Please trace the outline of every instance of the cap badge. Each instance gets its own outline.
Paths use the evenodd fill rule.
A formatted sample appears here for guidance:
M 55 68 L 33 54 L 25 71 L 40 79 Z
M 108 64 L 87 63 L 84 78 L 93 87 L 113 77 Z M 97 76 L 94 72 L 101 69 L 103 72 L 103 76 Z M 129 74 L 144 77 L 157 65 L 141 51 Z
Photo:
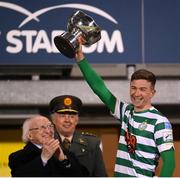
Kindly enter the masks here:
M 67 98 L 64 99 L 64 105 L 68 106 L 72 104 L 72 99 L 67 97 Z

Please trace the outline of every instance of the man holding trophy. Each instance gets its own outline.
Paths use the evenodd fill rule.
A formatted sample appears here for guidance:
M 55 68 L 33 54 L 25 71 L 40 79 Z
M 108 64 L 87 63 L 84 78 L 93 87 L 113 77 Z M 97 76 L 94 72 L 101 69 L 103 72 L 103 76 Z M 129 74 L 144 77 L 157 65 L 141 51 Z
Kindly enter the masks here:
M 158 164 L 158 161 L 161 156 L 163 161 L 160 176 L 167 177 L 173 176 L 175 165 L 174 147 L 172 129 L 171 125 L 168 119 L 164 116 L 155 108 L 151 105 L 151 100 L 155 94 L 155 88 L 156 78 L 152 72 L 142 69 L 137 71 L 132 75 L 130 83 L 130 92 L 131 104 L 124 102 L 120 99 L 115 97 L 107 87 L 102 79 L 93 69 L 86 59 L 82 51 L 82 45 L 91 45 L 101 39 L 100 29 L 93 20 L 89 18 L 85 18 L 85 20 L 78 20 L 79 16 L 72 18 L 71 24 L 68 25 L 69 32 L 55 38 L 55 44 L 59 51 L 64 55 L 70 58 L 75 58 L 78 65 L 86 81 L 94 92 L 110 110 L 113 116 L 121 122 L 120 135 L 116 159 L 115 170 L 114 176 L 121 177 L 151 177 L 155 176 L 155 170 Z

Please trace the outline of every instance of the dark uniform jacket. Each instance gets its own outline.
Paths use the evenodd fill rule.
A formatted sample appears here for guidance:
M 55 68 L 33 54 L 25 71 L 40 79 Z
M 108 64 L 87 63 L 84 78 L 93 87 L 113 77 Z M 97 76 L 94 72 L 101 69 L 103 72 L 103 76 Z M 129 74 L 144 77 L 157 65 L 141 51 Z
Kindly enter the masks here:
M 107 175 L 103 159 L 102 154 L 102 152 L 99 146 L 100 146 L 100 139 L 97 137 L 93 135 L 86 133 L 82 133 L 75 131 L 71 144 L 70 151 L 74 153 L 78 159 L 81 164 L 85 166 L 88 170 L 90 174 L 91 177 L 107 177 Z
M 53 156 L 53 157 L 49 159 L 46 165 L 44 167 L 41 158 L 41 149 L 40 149 L 33 144 L 32 143 L 28 143 L 23 149 L 13 153 L 9 156 L 9 166 L 11 170 L 11 175 L 14 177 L 43 177 L 41 176 L 48 177 L 53 177 L 59 176 L 59 177 L 63 176 L 72 177 L 89 176 L 89 174 L 87 170 L 84 166 L 80 165 L 76 158 L 71 154 L 67 155 L 69 161 L 60 161 Z

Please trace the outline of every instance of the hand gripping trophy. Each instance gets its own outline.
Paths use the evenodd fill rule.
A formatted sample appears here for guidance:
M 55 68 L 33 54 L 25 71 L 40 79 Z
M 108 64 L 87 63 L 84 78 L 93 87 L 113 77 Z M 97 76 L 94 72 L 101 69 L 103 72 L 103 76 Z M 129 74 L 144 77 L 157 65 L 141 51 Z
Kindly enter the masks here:
M 60 35 L 55 37 L 54 40 L 55 45 L 60 52 L 64 55 L 69 58 L 73 58 L 75 57 L 75 53 L 79 46 L 78 39 L 78 37 L 82 37 L 84 42 L 83 45 L 88 46 L 89 46 L 95 43 L 101 39 L 101 30 L 100 28 L 95 22 L 92 18 L 83 12 L 79 10 L 80 11 L 76 11 L 69 19 L 67 26 L 67 32 L 65 32 Z

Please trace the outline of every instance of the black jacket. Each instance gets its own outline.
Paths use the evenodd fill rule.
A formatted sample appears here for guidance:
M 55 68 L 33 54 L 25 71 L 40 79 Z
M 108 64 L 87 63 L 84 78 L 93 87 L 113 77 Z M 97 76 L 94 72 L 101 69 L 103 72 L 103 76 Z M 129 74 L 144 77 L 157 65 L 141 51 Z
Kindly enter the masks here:
M 9 159 L 9 166 L 11 170 L 11 175 L 14 177 L 57 177 L 55 176 L 64 177 L 74 177 L 89 176 L 89 174 L 86 168 L 80 164 L 72 153 L 69 153 L 67 156 L 69 161 L 64 162 L 57 159 L 54 156 L 48 160 L 47 164 L 44 167 L 41 158 L 41 149 L 40 149 L 33 144 L 32 143 L 28 143 L 23 149 L 10 154 Z

